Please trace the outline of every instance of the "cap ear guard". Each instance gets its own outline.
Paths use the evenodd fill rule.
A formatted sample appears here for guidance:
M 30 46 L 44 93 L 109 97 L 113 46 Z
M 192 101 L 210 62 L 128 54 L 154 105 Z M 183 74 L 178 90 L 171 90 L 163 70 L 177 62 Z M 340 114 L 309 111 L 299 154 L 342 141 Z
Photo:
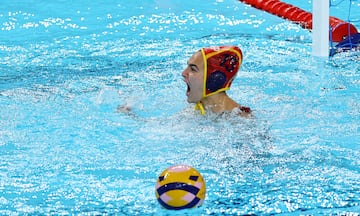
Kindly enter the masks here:
M 223 87 L 226 82 L 226 76 L 224 72 L 220 71 L 215 71 L 207 78 L 206 83 L 206 89 L 211 92 L 215 92 Z

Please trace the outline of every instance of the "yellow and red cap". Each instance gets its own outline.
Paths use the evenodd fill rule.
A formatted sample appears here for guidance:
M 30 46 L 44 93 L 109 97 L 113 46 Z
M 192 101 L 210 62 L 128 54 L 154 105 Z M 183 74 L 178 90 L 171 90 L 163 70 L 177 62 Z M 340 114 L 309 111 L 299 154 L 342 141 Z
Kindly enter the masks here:
M 215 47 L 202 48 L 201 51 L 203 57 L 204 65 L 204 81 L 203 98 L 210 96 L 219 92 L 225 91 L 229 89 L 239 69 L 242 62 L 242 52 L 239 47 L 235 46 L 219 46 Z

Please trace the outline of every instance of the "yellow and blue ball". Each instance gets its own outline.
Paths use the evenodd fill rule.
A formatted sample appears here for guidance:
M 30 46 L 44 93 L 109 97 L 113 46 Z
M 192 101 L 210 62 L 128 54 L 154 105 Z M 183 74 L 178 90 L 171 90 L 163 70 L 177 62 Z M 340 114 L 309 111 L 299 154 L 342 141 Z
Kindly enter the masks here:
M 167 209 L 178 210 L 197 207 L 201 206 L 205 198 L 206 191 L 206 187 L 205 182 L 201 174 L 197 170 L 190 166 L 186 165 L 175 165 L 177 166 L 172 166 L 163 171 L 159 176 L 156 183 L 156 197 L 158 201 L 163 207 Z

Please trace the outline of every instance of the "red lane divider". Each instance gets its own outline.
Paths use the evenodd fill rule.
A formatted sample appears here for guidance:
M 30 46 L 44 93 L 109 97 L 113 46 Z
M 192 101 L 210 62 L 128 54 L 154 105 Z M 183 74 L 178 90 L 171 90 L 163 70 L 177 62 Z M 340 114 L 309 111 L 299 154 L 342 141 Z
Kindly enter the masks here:
M 238 0 L 253 7 L 267 12 L 269 13 L 288 20 L 300 25 L 304 29 L 312 30 L 312 13 L 306 11 L 293 5 L 282 2 L 278 0 Z M 350 23 L 344 21 L 335 17 L 329 16 L 329 24 L 331 28 L 331 37 L 332 41 L 337 42 L 341 42 L 346 36 L 358 33 L 356 27 Z

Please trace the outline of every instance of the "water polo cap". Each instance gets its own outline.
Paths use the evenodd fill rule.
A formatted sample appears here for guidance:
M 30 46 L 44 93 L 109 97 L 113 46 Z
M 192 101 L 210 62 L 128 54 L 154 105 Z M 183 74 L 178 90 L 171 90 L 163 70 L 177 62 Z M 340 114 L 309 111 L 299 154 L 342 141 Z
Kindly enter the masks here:
M 219 92 L 225 91 L 229 89 L 239 69 L 242 62 L 242 54 L 241 49 L 235 46 L 220 46 L 216 47 L 201 48 L 201 52 L 203 57 L 204 65 L 204 81 L 203 98 L 210 96 Z

